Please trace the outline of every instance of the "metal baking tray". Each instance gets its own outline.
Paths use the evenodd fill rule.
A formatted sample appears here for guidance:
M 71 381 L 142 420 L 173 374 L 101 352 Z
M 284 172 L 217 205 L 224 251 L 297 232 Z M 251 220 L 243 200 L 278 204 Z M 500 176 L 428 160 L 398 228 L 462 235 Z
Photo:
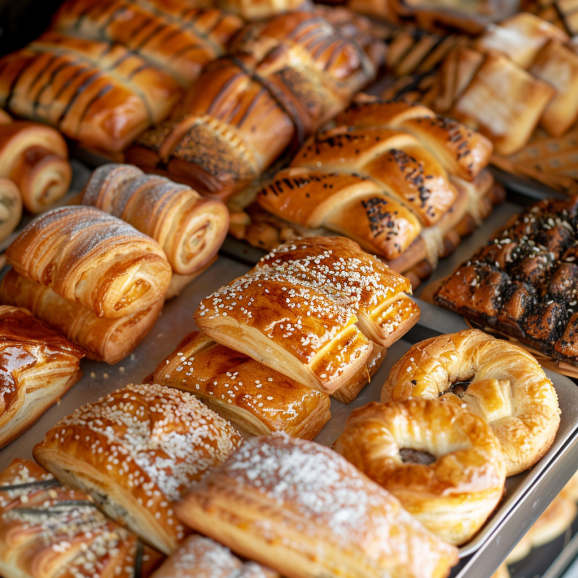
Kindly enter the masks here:
M 217 289 L 226 282 L 245 273 L 249 266 L 221 256 L 217 263 L 185 289 L 181 295 L 167 303 L 158 322 L 140 346 L 126 359 L 113 366 L 88 360 L 82 361 L 83 377 L 63 398 L 61 402 L 47 411 L 28 432 L 0 451 L 0 468 L 4 469 L 15 457 L 31 458 L 34 445 L 42 440 L 45 434 L 57 421 L 85 403 L 94 401 L 103 395 L 129 383 L 139 383 L 156 368 L 157 364 L 171 352 L 184 335 L 195 329 L 193 314 L 201 299 Z M 540 480 L 551 470 L 555 470 L 562 486 L 573 473 L 567 461 L 578 459 L 578 443 L 573 454 L 568 454 L 574 446 L 570 441 L 578 427 L 578 388 L 568 379 L 555 374 L 549 374 L 556 387 L 562 409 L 562 421 L 553 446 L 540 462 L 530 470 L 508 480 L 506 495 L 489 521 L 473 540 L 461 549 L 460 556 L 467 559 L 474 552 L 491 548 L 494 552 L 495 535 L 500 532 L 525 531 L 556 494 L 556 484 Z M 421 339 L 421 332 L 431 325 L 436 334 L 460 330 L 465 327 L 465 322 L 459 317 L 424 303 L 423 326 L 416 326 L 408 335 L 408 339 L 400 340 L 391 347 L 384 363 L 372 380 L 352 404 L 346 405 L 333 400 L 331 406 L 332 418 L 315 440 L 330 447 L 342 431 L 346 419 L 353 409 L 380 398 L 381 390 L 392 366 L 409 348 L 412 342 Z M 523 506 L 524 515 L 517 522 L 515 530 L 507 520 Z M 493 571 L 484 560 L 484 567 L 492 570 L 478 575 L 488 578 Z M 526 498 L 530 493 L 533 497 L 530 503 Z M 502 559 L 508 554 L 505 550 Z M 456 571 L 455 576 L 462 574 Z

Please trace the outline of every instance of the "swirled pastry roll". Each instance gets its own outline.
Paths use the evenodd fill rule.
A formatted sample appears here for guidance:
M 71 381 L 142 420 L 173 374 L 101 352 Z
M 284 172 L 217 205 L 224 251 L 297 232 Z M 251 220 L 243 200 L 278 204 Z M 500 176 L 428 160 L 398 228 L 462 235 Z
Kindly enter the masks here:
M 243 563 L 240 559 L 233 555 L 229 549 L 210 539 L 197 535 L 190 535 L 154 574 L 152 578 L 279 578 L 279 574 L 254 562 Z
M 398 101 L 370 100 L 370 101 L 354 103 L 336 118 L 337 124 L 360 128 L 381 127 L 406 132 L 414 136 L 444 167 L 451 174 L 469 181 L 473 180 L 489 163 L 493 148 L 492 144 L 486 137 L 451 118 L 441 116 L 421 104 Z
M 555 388 L 533 356 L 520 347 L 477 330 L 467 330 L 452 334 L 443 335 L 415 344 L 393 367 L 382 391 L 382 401 L 402 401 L 410 398 L 441 399 L 445 402 L 460 406 L 481 417 L 491 426 L 499 441 L 504 455 L 507 475 L 512 476 L 534 465 L 549 449 L 553 442 L 560 423 L 560 411 Z
M 343 458 L 328 448 L 315 443 L 276 434 L 248 440 L 220 467 L 215 469 L 189 492 L 177 505 L 177 514 L 182 521 L 193 528 L 224 543 L 237 553 L 258 561 L 292 578 L 307 576 L 332 576 L 346 578 L 371 578 L 384 575 L 394 578 L 445 577 L 458 558 L 455 548 L 444 543 L 424 528 L 406 512 L 392 495 L 367 478 Z
M 153 383 L 169 386 L 192 393 L 217 413 L 232 423 L 246 435 L 262 435 L 282 430 L 294 437 L 313 439 L 330 418 L 330 401 L 327 395 L 298 383 L 244 355 L 219 344 L 200 332 L 193 332 L 185 337 L 170 356 L 161 362 L 149 380 Z
M 27 210 L 33 213 L 39 213 L 48 209 L 68 191 L 72 177 L 72 171 L 68 159 L 68 151 L 66 143 L 61 134 L 53 128 L 40 124 L 21 121 L 0 125 L 0 176 L 12 180 L 18 187 L 22 195 L 22 200 Z
M 195 10 L 182 1 L 181 19 L 162 11 L 162 3 L 157 0 L 116 0 L 105 5 L 97 4 L 92 0 L 69 0 L 60 7 L 53 21 L 52 28 L 68 35 L 90 40 L 105 40 L 119 43 L 160 69 L 166 71 L 184 87 L 189 86 L 199 75 L 204 66 L 225 53 L 225 44 L 242 26 L 241 19 L 231 14 L 224 14 L 218 9 Z
M 144 175 L 141 170 L 130 165 L 119 165 L 111 164 L 102 166 L 95 170 L 84 191 L 82 204 L 93 206 L 123 220 L 157 241 L 165 253 L 174 273 L 188 276 L 197 273 L 213 260 L 227 233 L 229 222 L 229 212 L 223 203 L 215 199 L 204 199 L 189 187 L 177 184 L 163 177 Z
M 70 301 L 78 302 L 95 313 L 98 317 L 117 318 L 150 309 L 153 305 L 163 300 L 170 281 L 171 270 L 164 253 L 157 243 L 121 220 L 93 207 L 71 206 L 57 209 L 38 217 L 23 230 L 6 251 L 7 260 L 19 274 L 35 282 L 51 288 L 55 292 Z
M 159 551 L 169 554 L 185 536 L 185 529 L 177 522 L 171 502 L 179 498 L 189 484 L 200 479 L 207 471 L 221 462 L 240 445 L 241 437 L 231 425 L 201 403 L 191 394 L 159 385 L 130 385 L 77 410 L 70 416 L 60 421 L 34 449 L 35 459 L 63 482 L 87 492 L 107 515 L 126 526 Z
M 373 256 L 361 250 L 357 243 L 342 237 L 308 237 L 282 245 L 261 259 L 253 271 L 273 271 L 304 281 L 311 286 L 331 296 L 339 302 L 355 310 L 358 320 L 358 326 L 368 338 L 383 347 L 389 347 L 410 329 L 419 320 L 420 308 L 406 295 L 412 291 L 409 280 L 389 268 Z
M 82 373 L 79 368 L 79 363 L 84 354 L 81 349 L 69 342 L 59 333 L 33 317 L 27 310 L 8 306 L 0 306 L 0 447 L 4 446 L 24 432 L 81 377 Z
M 0 106 L 21 117 L 46 123 L 57 128 L 66 136 L 84 145 L 110 155 L 122 151 L 136 136 L 168 115 L 182 94 L 181 87 L 165 72 L 152 66 L 140 57 L 119 44 L 77 39 L 54 32 L 48 32 L 25 48 L 4 57 L 0 60 Z
M 20 222 L 22 214 L 22 197 L 18 188 L 14 182 L 8 179 L 0 178 L 0 242 L 8 237 L 17 227 Z
M 114 319 L 100 318 L 77 302 L 70 301 L 58 295 L 48 287 L 43 286 L 17 274 L 14 269 L 10 269 L 0 283 L 0 303 L 24 308 L 32 312 L 34 316 L 61 333 L 70 341 L 80 346 L 89 358 L 104 361 L 113 365 L 127 356 L 145 337 L 156 321 L 163 306 L 163 300 L 158 301 L 149 308 L 130 315 Z
M 84 578 L 107 577 L 132 578 L 149 576 L 162 561 L 162 555 L 143 545 L 134 534 L 115 524 L 103 515 L 84 493 L 63 486 L 46 471 L 31 461 L 16 459 L 0 475 L 0 572 L 4 578 Z

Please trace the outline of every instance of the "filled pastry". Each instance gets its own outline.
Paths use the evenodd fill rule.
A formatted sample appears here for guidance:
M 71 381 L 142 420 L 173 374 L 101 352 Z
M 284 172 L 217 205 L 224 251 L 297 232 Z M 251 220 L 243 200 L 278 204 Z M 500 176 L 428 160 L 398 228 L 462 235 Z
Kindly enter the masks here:
M 206 472 L 221 462 L 241 444 L 241 437 L 231 425 L 201 403 L 191 394 L 158 385 L 130 385 L 79 409 L 59 422 L 34 449 L 34 458 L 62 482 L 87 492 L 101 509 L 114 520 L 126 526 L 159 551 L 169 555 L 187 534 L 176 518 L 171 502 L 179 498 L 189 484 L 202 478 Z
M 60 332 L 71 342 L 81 347 L 88 358 L 104 361 L 112 365 L 129 355 L 148 333 L 155 323 L 164 304 L 164 300 L 159 300 L 148 309 L 113 319 L 102 317 L 97 317 L 95 313 L 76 302 L 65 299 L 48 287 L 39 284 L 17 274 L 14 269 L 10 269 L 3 278 L 0 284 L 0 303 L 27 309 L 38 319 Z
M 33 317 L 27 310 L 8 306 L 0 306 L 0 378 L 1 384 L 0 407 L 0 448 L 12 441 L 35 423 L 39 417 L 78 381 L 82 374 L 79 368 L 79 363 L 84 354 L 82 350 L 69 342 L 59 333 Z
M 578 291 L 578 237 L 576 232 L 578 223 L 578 203 L 575 196 L 567 200 L 543 200 L 512 219 L 501 233 L 495 234 L 485 247 L 480 249 L 441 284 L 434 294 L 434 303 L 457 312 L 480 324 L 496 329 L 563 363 L 578 365 L 578 344 L 576 340 Z
M 90 148 L 107 155 L 114 155 L 123 150 L 136 136 L 168 115 L 182 94 L 181 86 L 165 72 L 149 64 L 144 59 L 118 44 L 73 38 L 51 30 L 26 47 L 0 58 L 0 105 L 19 117 L 42 122 L 54 126 L 66 136 Z
M 54 292 L 68 300 L 78 302 L 95 313 L 98 317 L 117 318 L 149 309 L 156 303 L 163 300 L 170 281 L 171 270 L 164 253 L 156 241 L 138 231 L 121 220 L 93 207 L 71 206 L 56 209 L 36 218 L 17 237 L 6 251 L 6 257 L 18 274 L 34 282 L 51 288 Z
M 190 527 L 218 540 L 242 555 L 271 567 L 289 578 L 301 578 L 305 576 L 332 576 L 343 578 L 372 578 L 378 575 L 387 575 L 396 578 L 430 577 L 441 578 L 448 575 L 450 567 L 457 562 L 457 550 L 433 535 L 403 509 L 397 499 L 362 474 L 337 453 L 316 443 L 288 437 L 284 433 L 249 439 L 220 467 L 215 469 L 199 483 L 192 486 L 189 492 L 176 506 L 179 518 Z
M 216 199 L 203 199 L 193 190 L 186 186 L 177 184 L 163 177 L 145 175 L 141 170 L 132 165 L 102 165 L 93 173 L 84 190 L 82 204 L 93 206 L 123 220 L 157 241 L 165 253 L 174 273 L 183 276 L 190 276 L 204 269 L 209 262 L 213 260 L 227 233 L 230 216 L 225 205 Z
M 365 474 L 397 497 L 405 509 L 413 515 L 427 528 L 449 543 L 459 545 L 469 541 L 493 512 L 503 495 L 505 479 L 505 466 L 500 444 L 490 428 L 484 420 L 461 408 L 427 399 L 415 399 L 402 402 L 372 403 L 354 411 L 348 419 L 344 431 L 335 444 L 335 450 Z
M 216 341 L 243 353 L 300 383 L 330 394 L 365 377 L 365 382 L 370 376 L 367 367 L 372 360 L 372 338 L 381 347 L 388 346 L 410 329 L 419 317 L 419 308 L 403 293 L 410 290 L 407 279 L 391 271 L 375 258 L 365 253 L 353 242 L 343 238 L 313 237 L 305 241 L 283 246 L 263 259 L 253 270 L 203 300 L 195 314 L 196 325 Z
M 178 107 L 172 119 L 145 133 L 127 151 L 125 160 L 150 172 L 165 174 L 174 180 L 188 184 L 201 194 L 226 199 L 243 190 L 280 156 L 289 145 L 299 145 L 305 137 L 347 106 L 354 94 L 374 79 L 381 55 L 372 58 L 376 41 L 372 38 L 366 47 L 358 40 L 355 29 L 351 36 L 311 11 L 291 12 L 249 25 L 231 42 L 229 56 L 209 64 Z
M 466 330 L 458 333 L 438 336 L 416 344 L 394 365 L 382 391 L 382 401 L 400 401 L 419 398 L 436 399 L 464 408 L 485 420 L 492 428 L 501 445 L 504 456 L 507 476 L 515 475 L 534 465 L 548 450 L 553 442 L 560 423 L 560 411 L 555 388 L 533 356 L 521 348 L 477 330 Z
M 98 577 L 147 578 L 161 562 L 163 557 L 157 552 L 143 545 L 136 536 L 108 519 L 100 512 L 84 493 L 62 485 L 41 467 L 28 460 L 16 459 L 0 474 L 0 572 L 4 578 L 93 578 Z
M 39 213 L 48 209 L 68 192 L 72 177 L 72 170 L 69 162 L 67 145 L 61 134 L 53 128 L 37 123 L 20 121 L 0 125 L 0 177 L 9 179 L 16 184 L 22 196 L 22 201 L 26 209 L 33 213 Z
M 254 562 L 248 562 L 244 563 L 227 548 L 210 539 L 197 535 L 191 535 L 184 540 L 176 550 L 154 574 L 152 578 L 279 578 L 279 574 Z
M 150 382 L 169 386 L 192 393 L 214 411 L 232 423 L 246 435 L 262 435 L 281 430 L 294 437 L 313 439 L 330 418 L 330 401 L 327 395 L 298 383 L 244 355 L 217 343 L 202 333 L 194 332 L 185 337 L 170 356 L 159 364 L 153 375 L 148 378 Z
M 64 34 L 88 40 L 113 42 L 121 44 L 159 69 L 167 72 L 182 86 L 187 87 L 196 79 L 207 64 L 225 53 L 228 41 L 242 26 L 242 20 L 231 14 L 225 14 L 217 9 L 200 10 L 192 7 L 193 3 L 182 1 L 172 3 L 176 11 L 180 4 L 180 11 L 173 14 L 171 8 L 164 10 L 164 2 L 157 0 L 116 0 L 103 5 L 93 0 L 68 0 L 60 7 L 53 20 L 52 28 Z

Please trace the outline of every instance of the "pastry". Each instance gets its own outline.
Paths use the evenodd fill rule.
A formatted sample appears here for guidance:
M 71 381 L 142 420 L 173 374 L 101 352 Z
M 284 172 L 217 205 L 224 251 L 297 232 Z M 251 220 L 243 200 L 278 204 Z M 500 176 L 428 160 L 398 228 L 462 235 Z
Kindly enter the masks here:
M 193 332 L 185 337 L 167 359 L 162 361 L 150 378 L 150 382 L 173 387 L 191 393 L 217 413 L 232 423 L 246 435 L 256 436 L 284 430 L 290 436 L 313 439 L 330 418 L 330 401 L 327 395 L 296 382 L 240 353 L 219 344 L 200 332 Z
M 158 385 L 130 385 L 79 409 L 59 422 L 34 449 L 34 458 L 61 481 L 88 493 L 102 510 L 114 520 L 128 527 L 149 544 L 165 554 L 170 554 L 185 536 L 185 529 L 177 522 L 171 502 L 179 498 L 189 484 L 200 479 L 210 469 L 222 461 L 240 444 L 241 438 L 231 425 L 202 404 L 191 394 Z
M 78 365 L 83 355 L 82 350 L 70 343 L 60 334 L 32 316 L 27 310 L 8 306 L 0 306 L 0 375 L 1 385 L 0 414 L 0 447 L 5 446 L 34 424 L 40 416 L 77 382 L 82 374 Z
M 178 516 L 185 524 L 227 545 L 236 553 L 251 558 L 276 570 L 289 578 L 301 578 L 305 576 L 332 576 L 346 578 L 365 578 L 386 575 L 396 578 L 430 577 L 439 578 L 447 576 L 451 566 L 457 562 L 457 550 L 434 536 L 405 511 L 394 497 L 367 478 L 343 458 L 328 448 L 312 442 L 290 438 L 282 433 L 248 440 L 221 466 L 191 488 L 189 492 L 176 506 Z
M 578 345 L 576 341 L 578 290 L 578 266 L 575 261 L 578 254 L 576 232 L 578 220 L 578 203 L 575 196 L 566 200 L 543 200 L 514 218 L 501 233 L 496 233 L 490 242 L 475 253 L 470 260 L 459 267 L 456 272 L 444 280 L 434 295 L 434 303 L 455 311 L 477 322 L 513 337 L 548 356 L 572 365 L 578 365 Z
M 119 219 L 92 207 L 70 206 L 56 209 L 36 218 L 18 236 L 6 251 L 6 257 L 17 273 L 35 282 L 51 288 L 56 293 L 68 300 L 78 302 L 95 313 L 98 317 L 117 318 L 149 309 L 156 303 L 163 300 L 170 280 L 171 270 L 163 251 L 155 241 Z
M 165 253 L 174 273 L 184 276 L 193 275 L 206 267 L 214 258 L 226 235 L 229 222 L 229 213 L 225 205 L 216 199 L 204 199 L 188 187 L 174 183 L 162 177 L 144 175 L 138 168 L 128 165 L 111 165 L 100 166 L 93 174 L 85 188 L 82 200 L 83 205 L 91 205 L 127 222 L 138 230 L 156 240 Z
M 60 332 L 70 341 L 78 345 L 85 351 L 88 358 L 105 361 L 110 364 L 114 364 L 126 357 L 144 338 L 156 321 L 164 303 L 162 299 L 153 304 L 149 309 L 114 319 L 98 317 L 94 313 L 77 302 L 68 300 L 57 294 L 48 287 L 43 286 L 17 274 L 14 269 L 10 269 L 0 282 L 0 303 L 27 309 L 38 319 Z
M 152 578 L 280 578 L 277 573 L 254 562 L 243 562 L 231 553 L 229 549 L 210 539 L 197 535 L 190 535 L 154 574 Z
M 72 177 L 72 171 L 69 163 L 67 146 L 63 137 L 53 128 L 41 124 L 20 121 L 0 125 L 0 177 L 12 180 L 17 186 L 22 196 L 22 201 L 27 210 L 33 213 L 39 213 L 48 209 L 68 191 Z
M 58 129 L 66 136 L 88 147 L 109 155 L 119 153 L 141 132 L 164 119 L 182 95 L 181 87 L 167 73 L 150 65 L 144 60 L 121 45 L 73 38 L 54 32 L 48 32 L 28 46 L 0 59 L 0 105 L 17 116 L 46 123 Z
M 405 509 L 413 515 L 426 527 L 446 542 L 457 545 L 467 543 L 482 526 L 501 500 L 504 491 L 505 469 L 500 443 L 484 420 L 461 408 L 427 399 L 414 399 L 404 402 L 372 403 L 354 411 L 348 419 L 342 434 L 335 443 L 335 450 L 370 478 L 397 497 Z
M 106 518 L 82 492 L 63 486 L 47 472 L 31 461 L 16 458 L 0 475 L 0 572 L 4 578 L 74 578 L 117 577 L 122 578 L 149 577 L 162 560 L 162 555 L 143 545 L 136 536 Z
M 285 245 L 265 258 L 256 268 L 203 300 L 195 314 L 196 325 L 217 342 L 243 353 L 300 383 L 330 394 L 361 379 L 367 381 L 373 346 L 371 338 L 381 347 L 387 347 L 407 331 L 419 318 L 419 308 L 403 293 L 410 290 L 407 279 L 390 271 L 377 260 L 365 253 L 353 242 L 342 238 L 313 237 L 298 243 Z
M 230 56 L 216 61 L 207 67 L 197 82 L 204 90 L 191 89 L 174 114 L 173 119 L 144 134 L 127 150 L 126 161 L 141 167 L 147 172 L 160 173 L 187 184 L 202 194 L 227 199 L 247 187 L 290 145 L 299 145 L 304 137 L 346 107 L 354 94 L 374 78 L 378 64 L 372 58 L 375 39 L 370 42 L 367 51 L 351 37 L 312 12 L 301 11 L 288 13 L 249 25 L 236 38 L 230 47 Z
M 0 178 L 0 241 L 6 239 L 17 227 L 20 222 L 22 214 L 22 196 L 17 186 L 13 181 L 4 178 Z
M 225 53 L 228 41 L 242 26 L 242 19 L 230 14 L 223 14 L 219 9 L 194 10 L 191 3 L 181 2 L 181 14 L 173 15 L 163 11 L 163 2 L 156 0 L 116 0 L 103 5 L 90 0 L 68 0 L 60 7 L 53 20 L 52 28 L 61 33 L 83 39 L 119 43 L 159 69 L 167 72 L 182 86 L 187 87 L 199 76 L 203 67 Z
M 382 390 L 382 401 L 402 401 L 410 398 L 441 399 L 446 403 L 463 407 L 486 421 L 492 428 L 501 445 L 504 456 L 507 476 L 515 475 L 534 465 L 548 450 L 553 442 L 561 420 L 556 391 L 537 361 L 523 349 L 476 330 L 466 330 L 458 333 L 438 336 L 416 344 L 394 365 Z

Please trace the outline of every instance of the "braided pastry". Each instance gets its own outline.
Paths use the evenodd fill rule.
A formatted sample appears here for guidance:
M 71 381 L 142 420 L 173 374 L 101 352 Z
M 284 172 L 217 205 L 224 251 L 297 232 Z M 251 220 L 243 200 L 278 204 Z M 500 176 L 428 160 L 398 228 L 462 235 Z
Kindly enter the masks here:
M 6 445 L 20 435 L 29 427 L 75 383 L 82 374 L 79 368 L 79 363 L 84 354 L 79 348 L 71 344 L 60 334 L 32 316 L 27 310 L 8 306 L 0 306 L 0 448 Z
M 200 480 L 209 470 L 221 462 L 241 444 L 241 437 L 231 425 L 202 404 L 192 394 L 157 385 L 129 385 L 79 409 L 59 422 L 34 449 L 34 458 L 61 481 L 87 492 L 107 515 L 126 526 L 159 551 L 169 555 L 185 536 L 186 530 L 180 525 L 170 502 L 176 500 L 192 482 Z
M 236 552 L 277 570 L 289 578 L 302 578 L 306 576 L 339 576 L 343 578 L 374 578 L 379 575 L 394 578 L 443 578 L 448 575 L 450 567 L 457 562 L 457 550 L 424 529 L 419 522 L 401 507 L 397 499 L 365 476 L 343 458 L 330 449 L 313 442 L 291 438 L 282 433 L 250 439 L 222 465 L 192 487 L 189 492 L 176 506 L 180 519 L 193 528 L 224 543 Z
M 77 302 L 66 299 L 57 294 L 48 287 L 39 284 L 17 274 L 14 269 L 10 269 L 0 283 L 0 303 L 27 309 L 38 319 L 62 333 L 68 340 L 80 346 L 86 353 L 89 358 L 104 361 L 112 365 L 129 355 L 144 338 L 156 321 L 164 303 L 162 299 L 153 304 L 149 309 L 114 319 L 98 317 L 91 311 Z
M 229 214 L 225 205 L 216 199 L 203 199 L 193 190 L 183 185 L 176 184 L 162 177 L 144 175 L 140 169 L 127 165 L 110 165 L 100 166 L 93 174 L 85 188 L 82 200 L 83 205 L 91 205 L 123 220 L 157 241 L 165 253 L 174 273 L 189 276 L 201 271 L 214 258 L 226 235 L 229 221 Z
M 89 578 L 114 576 L 120 578 L 147 578 L 162 561 L 162 555 L 142 544 L 135 535 L 120 527 L 101 514 L 86 494 L 62 485 L 40 466 L 28 460 L 16 459 L 0 474 L 0 571 L 5 578 Z
M 171 270 L 164 253 L 155 241 L 119 219 L 92 207 L 75 206 L 56 209 L 37 218 L 24 229 L 6 251 L 7 260 L 19 274 L 35 282 L 51 288 L 54 292 L 71 301 L 77 301 L 100 317 L 117 318 L 148 309 L 154 304 L 163 300 L 170 281 Z
M 68 191 L 72 177 L 72 171 L 68 159 L 68 152 L 65 140 L 57 131 L 50 127 L 35 123 L 23 122 L 13 122 L 9 124 L 0 124 L 0 176 L 12 180 L 17 186 L 22 196 L 22 201 L 27 210 L 33 213 L 43 212 L 57 201 Z
M 346 422 L 345 430 L 335 444 L 335 450 L 368 476 L 398 498 L 404 507 L 430 530 L 446 542 L 458 545 L 468 542 L 486 521 L 502 498 L 505 480 L 505 466 L 500 444 L 488 425 L 483 420 L 460 408 L 431 400 L 415 399 L 410 401 L 381 404 L 373 402 L 353 412 Z
M 502 447 L 508 477 L 517 474 L 532 466 L 548 451 L 554 440 L 560 421 L 560 412 L 555 389 L 536 360 L 525 350 L 476 330 L 467 330 L 462 332 L 436 337 L 414 345 L 393 367 L 382 391 L 382 401 L 402 401 L 410 398 L 441 399 L 447 403 L 463 407 L 484 419 L 492 428 Z

